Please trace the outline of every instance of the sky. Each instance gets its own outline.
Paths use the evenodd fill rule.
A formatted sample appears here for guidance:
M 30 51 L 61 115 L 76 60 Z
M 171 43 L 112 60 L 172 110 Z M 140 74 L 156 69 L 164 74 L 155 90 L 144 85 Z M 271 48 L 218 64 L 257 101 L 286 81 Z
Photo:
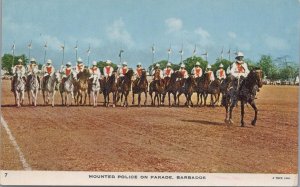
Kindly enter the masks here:
M 118 55 L 121 48 L 125 51 L 122 55 L 122 61 L 126 61 L 130 67 L 135 67 L 139 61 L 146 67 L 152 64 L 152 45 L 155 49 L 154 61 L 167 60 L 168 56 L 167 50 L 171 45 L 172 51 L 169 60 L 173 63 L 180 63 L 180 51 L 183 47 L 183 60 L 191 56 L 196 45 L 196 56 L 200 56 L 207 51 L 208 55 L 208 61 L 211 65 L 220 57 L 223 48 L 223 58 L 229 59 L 227 52 L 231 50 L 231 60 L 235 59 L 233 52 L 238 50 L 244 53 L 245 57 L 257 62 L 263 54 L 270 55 L 274 58 L 288 55 L 288 61 L 299 63 L 300 0 L 2 0 L 2 55 L 6 53 L 12 53 L 12 46 L 15 41 L 15 55 L 25 54 L 29 55 L 28 44 L 32 41 L 32 47 L 29 56 L 37 58 L 38 63 L 43 63 L 45 50 L 44 46 L 47 41 L 46 59 L 52 59 L 56 68 L 62 64 L 62 51 L 60 46 L 65 43 L 64 63 L 70 61 L 75 64 L 76 56 L 74 48 L 78 40 L 78 57 L 82 58 L 85 64 L 89 63 L 87 51 L 90 45 L 89 62 L 110 60 L 118 64 L 120 60 Z

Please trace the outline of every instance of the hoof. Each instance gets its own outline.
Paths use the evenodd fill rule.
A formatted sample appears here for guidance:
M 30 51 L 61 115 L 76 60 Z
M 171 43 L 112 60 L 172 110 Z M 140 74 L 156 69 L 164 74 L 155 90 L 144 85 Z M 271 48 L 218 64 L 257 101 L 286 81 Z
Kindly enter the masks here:
M 191 108 L 190 104 L 189 106 L 188 104 L 188 108 Z
M 241 122 L 241 127 L 245 127 L 245 123 L 243 122 Z
M 111 106 L 114 108 L 117 106 L 114 104 Z
M 251 123 L 252 126 L 255 126 L 256 125 L 256 121 L 254 119 Z
M 139 107 L 141 107 L 140 103 L 138 106 Z
M 229 124 L 233 124 L 234 123 L 233 120 L 229 119 L 228 122 Z

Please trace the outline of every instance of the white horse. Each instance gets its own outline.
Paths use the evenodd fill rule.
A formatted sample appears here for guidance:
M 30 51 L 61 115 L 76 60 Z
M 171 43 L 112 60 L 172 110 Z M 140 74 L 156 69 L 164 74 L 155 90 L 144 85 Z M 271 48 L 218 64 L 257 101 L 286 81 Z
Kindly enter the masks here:
M 62 105 L 70 106 L 69 105 L 69 95 L 71 95 L 71 105 L 73 105 L 74 95 L 74 76 L 75 75 L 71 74 L 69 76 L 65 78 L 64 83 L 61 83 L 60 88 L 60 92 L 62 101 Z
M 54 106 L 54 100 L 55 92 L 56 92 L 55 88 L 58 83 L 58 79 L 59 77 L 58 73 L 53 73 L 50 77 L 50 75 L 43 77 L 43 86 L 42 91 L 44 103 L 44 105 L 48 105 L 51 98 L 51 104 L 53 108 Z M 47 95 L 47 99 L 46 97 Z
M 21 107 L 21 103 L 23 105 L 24 98 L 25 86 L 25 81 L 22 76 L 22 73 L 19 71 L 18 70 L 13 78 L 14 80 L 14 88 L 15 104 L 18 106 L 16 107 Z
M 39 88 L 39 84 L 37 72 L 33 72 L 32 74 L 27 77 L 30 78 L 29 83 L 28 96 L 29 104 L 31 104 L 31 99 L 30 94 L 32 97 L 32 104 L 33 106 L 37 106 L 37 96 Z
M 95 107 L 97 106 L 97 102 L 100 89 L 100 84 L 99 79 L 97 75 L 92 75 L 91 81 L 92 81 L 90 85 L 89 93 L 92 93 L 93 102 L 93 106 Z

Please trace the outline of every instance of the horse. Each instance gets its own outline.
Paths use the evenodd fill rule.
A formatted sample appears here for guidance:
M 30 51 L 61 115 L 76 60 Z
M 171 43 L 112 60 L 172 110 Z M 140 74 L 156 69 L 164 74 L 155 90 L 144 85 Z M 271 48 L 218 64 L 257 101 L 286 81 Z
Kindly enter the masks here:
M 257 108 L 255 101 L 256 92 L 263 86 L 262 81 L 262 70 L 258 68 L 254 68 L 256 69 L 251 70 L 248 75 L 241 83 L 238 89 L 239 90 L 234 90 L 232 83 L 228 90 L 222 103 L 226 110 L 226 114 L 225 123 L 227 124 L 231 124 L 233 123 L 232 118 L 232 112 L 238 101 L 242 102 L 241 103 L 241 127 L 245 127 L 244 118 L 244 104 L 249 103 L 254 110 L 255 111 L 255 115 L 253 121 L 252 119 L 251 125 L 255 126 L 256 125 L 258 109 Z
M 89 88 L 89 92 L 88 90 L 89 97 L 91 92 L 92 94 L 93 102 L 93 106 L 96 107 L 98 102 L 98 97 L 100 89 L 100 85 L 99 78 L 96 74 L 93 74 L 90 79 Z M 89 98 L 89 104 L 90 102 L 90 96 Z
M 25 86 L 25 82 L 27 82 L 23 79 L 22 74 L 20 71 L 17 71 L 14 76 L 13 79 L 14 79 L 14 83 L 13 88 L 14 88 L 15 104 L 18 106 L 16 107 L 21 107 L 21 105 L 23 105 L 24 98 Z
M 209 85 L 206 93 L 211 95 L 211 101 L 210 105 L 214 107 L 217 102 L 219 101 L 220 91 L 220 86 L 221 82 L 219 80 L 216 80 L 212 81 Z
M 183 86 L 184 80 L 179 80 L 178 82 L 178 79 L 182 78 L 182 74 L 178 71 L 176 71 L 172 73 L 170 78 L 169 79 L 168 83 L 166 84 L 165 93 L 163 95 L 163 104 L 166 95 L 168 92 L 168 96 L 169 108 L 171 105 L 171 94 L 173 94 L 174 100 L 174 104 L 175 106 L 177 102 L 177 98 L 176 97 L 179 89 Z
M 140 78 L 135 80 L 133 83 L 132 88 L 132 104 L 136 103 L 134 101 L 134 95 L 137 94 L 138 94 L 138 104 L 139 108 L 141 106 L 140 101 L 141 103 L 141 93 L 143 93 L 144 91 L 145 97 L 144 105 L 146 105 L 147 101 L 148 84 L 147 77 L 145 69 L 143 69 L 142 72 L 142 74 Z
M 194 77 L 191 74 L 185 81 L 185 82 L 184 86 L 180 88 L 178 92 L 177 99 L 178 100 L 177 105 L 179 106 L 180 101 L 179 100 L 180 95 L 181 95 L 183 92 L 186 98 L 186 104 L 188 107 L 193 106 L 193 104 L 191 98 L 194 91 L 197 85 L 197 82 L 196 82 Z
M 43 94 L 44 105 L 48 105 L 50 99 L 48 98 L 51 98 L 51 104 L 53 108 L 54 106 L 54 100 L 55 92 L 56 92 L 55 88 L 58 83 L 58 77 L 59 77 L 58 73 L 54 73 L 51 75 L 47 75 L 43 77 L 42 96 Z M 46 98 L 47 95 L 47 100 Z
M 31 103 L 33 106 L 37 106 L 37 96 L 39 88 L 39 84 L 37 72 L 31 72 L 33 73 L 26 78 L 29 79 L 29 83 L 27 92 L 28 94 L 29 106 Z M 32 97 L 32 104 L 31 102 L 31 95 Z
M 69 105 L 69 96 L 71 96 L 71 105 L 73 105 L 74 93 L 74 83 L 75 81 L 73 73 L 71 73 L 71 74 L 63 79 L 64 81 L 60 84 L 59 88 L 62 101 L 62 105 L 70 106 Z
M 88 93 L 88 82 L 90 75 L 89 70 L 85 68 L 83 71 L 78 73 L 77 76 L 77 80 L 78 80 L 75 84 L 75 98 L 76 96 L 75 103 L 78 105 L 86 105 L 86 100 Z M 84 102 L 82 102 L 83 96 L 84 98 Z
M 101 80 L 101 84 L 103 84 L 103 88 L 104 102 L 104 106 L 108 107 L 109 105 L 109 94 L 112 93 L 113 97 L 113 107 L 117 106 L 116 105 L 116 98 L 118 93 L 118 89 L 116 81 L 116 72 L 114 71 L 112 75 Z
M 157 100 L 159 107 L 162 103 L 162 97 L 161 97 L 165 90 L 165 85 L 164 80 L 160 78 L 160 73 L 159 69 L 156 69 L 154 73 L 154 80 L 150 83 L 149 88 L 149 92 L 151 99 L 151 105 L 155 106 L 155 101 Z M 153 92 L 155 92 L 154 100 L 153 98 Z
M 128 107 L 128 97 L 131 86 L 131 81 L 133 74 L 134 74 L 132 69 L 129 69 L 127 73 L 125 74 L 124 78 L 118 87 L 120 88 L 119 91 L 123 96 L 124 94 L 125 99 L 123 105 L 124 107 Z M 117 103 L 119 99 L 120 99 L 120 98 L 118 93 Z

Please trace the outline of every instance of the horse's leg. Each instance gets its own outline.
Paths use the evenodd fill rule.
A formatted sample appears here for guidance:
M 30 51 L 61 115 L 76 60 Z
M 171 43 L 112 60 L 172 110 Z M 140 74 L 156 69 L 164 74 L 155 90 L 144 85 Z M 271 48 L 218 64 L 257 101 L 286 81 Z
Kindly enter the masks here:
M 258 109 L 257 108 L 254 100 L 253 99 L 250 103 L 250 104 L 255 111 L 255 115 L 253 121 L 252 119 L 251 125 L 255 126 L 256 125 L 257 117 Z
M 132 91 L 132 105 L 134 105 L 135 104 L 134 99 L 134 93 Z
M 128 97 L 129 91 L 126 91 L 124 95 L 126 104 L 126 107 L 128 107 Z
M 28 97 L 29 105 L 32 105 L 34 103 L 31 103 L 31 98 L 30 100 L 31 96 L 30 98 L 31 90 L 28 89 L 27 93 Z
M 172 105 L 176 106 L 177 103 L 176 98 L 176 92 L 172 92 L 174 100 L 174 104 Z
M 20 95 L 19 97 L 19 92 L 15 90 L 15 93 L 16 97 L 15 95 L 16 101 L 17 108 L 18 107 L 20 107 L 20 100 L 19 102 L 20 98 L 19 100 Z
M 45 105 L 46 104 L 45 97 L 45 91 L 42 91 L 43 98 L 44 104 Z
M 186 98 L 185 106 L 188 106 L 189 108 L 189 104 L 188 95 L 189 94 L 185 93 L 184 94 Z
M 245 101 L 241 100 L 241 127 L 244 127 L 244 102 Z
M 141 107 L 141 103 L 140 105 L 141 99 L 141 92 L 139 92 L 138 95 L 138 106 Z
M 154 104 L 153 97 L 152 93 L 153 95 L 153 92 L 149 92 L 149 94 L 151 98 L 151 104 L 153 107 Z
M 86 105 L 87 93 L 85 90 L 84 95 L 84 105 Z
M 143 93 L 145 93 L 145 99 L 144 104 L 146 107 L 147 101 L 147 90 Z
M 51 97 L 52 95 L 52 107 L 54 107 L 55 103 L 54 104 L 55 91 L 56 90 L 53 91 Z
M 234 106 L 235 108 L 236 103 L 237 102 L 233 101 L 230 106 L 229 111 L 229 123 L 232 124 L 233 122 L 232 117 L 232 113 Z
M 180 97 L 182 93 L 179 92 L 177 96 L 177 101 L 178 99 L 177 104 L 178 107 L 180 104 L 179 97 Z
M 113 107 L 117 106 L 116 105 L 116 92 L 112 92 L 113 94 Z
M 197 93 L 197 106 L 199 106 L 199 97 L 200 93 L 198 91 Z
M 171 107 L 171 97 L 170 99 L 171 94 L 172 93 L 168 92 L 168 99 L 169 107 Z

